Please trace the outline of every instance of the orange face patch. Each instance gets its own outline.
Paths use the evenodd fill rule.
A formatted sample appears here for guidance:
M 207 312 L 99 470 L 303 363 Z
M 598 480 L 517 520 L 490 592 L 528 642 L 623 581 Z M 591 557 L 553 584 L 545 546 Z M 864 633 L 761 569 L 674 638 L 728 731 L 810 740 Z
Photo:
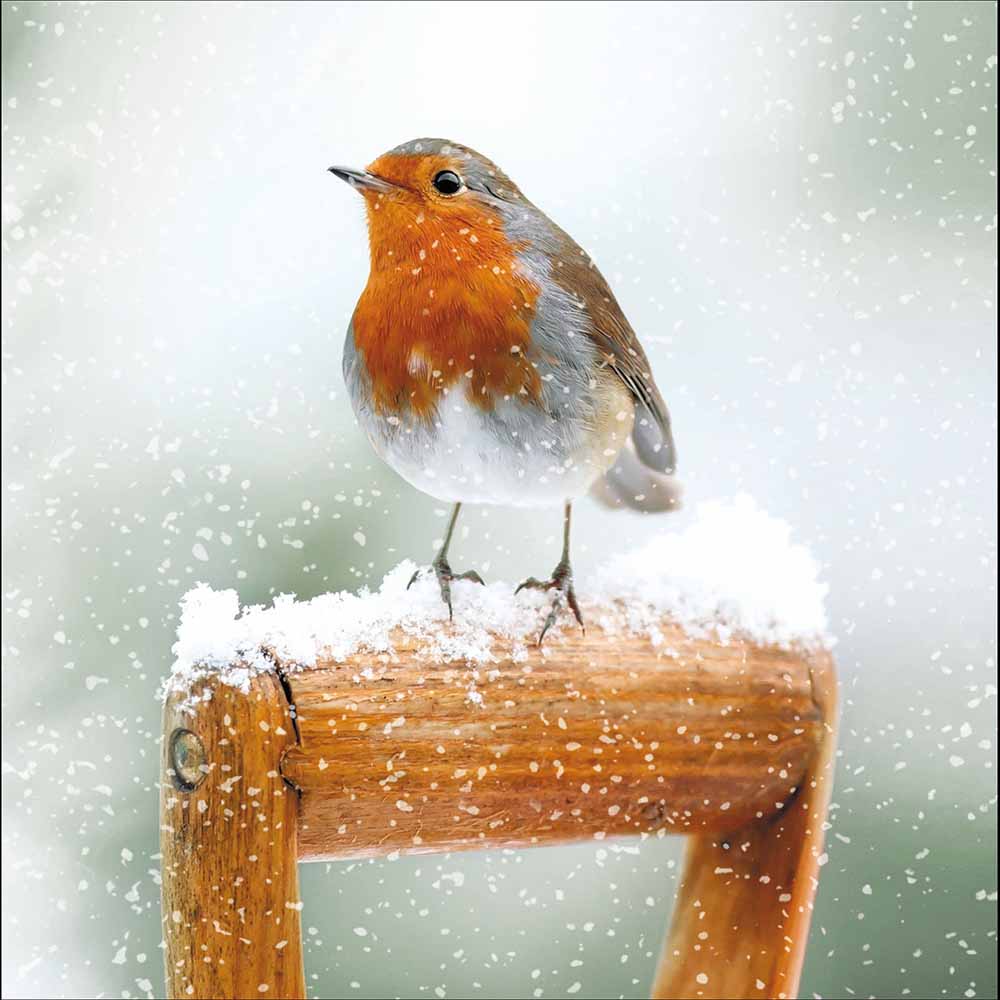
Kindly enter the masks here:
M 377 412 L 392 414 L 408 411 L 423 419 L 432 416 L 443 393 L 460 382 L 469 400 L 487 410 L 504 397 L 540 398 L 540 376 L 529 360 L 530 328 L 539 289 L 516 265 L 517 248 L 506 239 L 499 215 L 465 192 L 449 198 L 436 194 L 431 181 L 440 170 L 452 169 L 461 175 L 461 161 L 445 156 L 383 156 L 368 169 L 399 187 L 386 195 L 365 190 L 372 272 L 353 316 L 354 344 L 365 362 Z

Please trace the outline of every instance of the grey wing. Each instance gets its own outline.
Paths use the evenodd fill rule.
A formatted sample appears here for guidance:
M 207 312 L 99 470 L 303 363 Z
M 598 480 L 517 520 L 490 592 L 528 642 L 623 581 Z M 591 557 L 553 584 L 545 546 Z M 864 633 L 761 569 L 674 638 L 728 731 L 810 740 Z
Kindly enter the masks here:
M 642 463 L 655 471 L 666 474 L 674 472 L 677 462 L 676 451 L 668 408 L 653 378 L 648 360 L 635 334 L 608 290 L 604 308 L 600 314 L 600 322 L 590 335 L 606 353 L 608 363 L 632 394 L 636 404 L 636 415 L 632 438 L 636 454 Z
M 645 352 L 605 279 L 588 255 L 564 231 L 558 230 L 564 242 L 562 277 L 563 286 L 590 319 L 585 331 L 607 365 L 616 373 L 636 401 L 636 418 L 633 432 L 634 450 L 638 460 L 651 469 L 662 474 L 671 474 L 676 466 L 676 454 L 669 413 L 653 377 Z
M 353 320 L 348 325 L 346 333 L 342 358 L 342 372 L 349 394 L 353 400 L 360 385 L 360 361 L 358 357 L 354 339 Z
M 342 371 L 348 394 L 355 414 L 366 429 L 368 422 L 364 418 L 372 411 L 372 399 L 370 382 L 363 359 L 359 354 L 356 348 L 352 321 L 348 326 L 345 338 L 342 362 Z
M 650 384 L 651 392 L 648 398 L 644 396 L 636 395 L 636 418 L 632 436 L 637 454 L 641 461 L 650 468 L 662 473 L 669 474 L 675 471 L 677 463 L 676 451 L 669 412 L 655 384 Z
M 636 336 L 603 278 L 593 267 L 583 288 L 594 326 L 587 332 L 605 358 L 605 363 L 618 375 L 635 400 L 635 419 L 631 437 L 603 478 L 592 489 L 593 495 L 608 506 L 627 507 L 648 512 L 674 510 L 681 506 L 681 487 L 674 475 L 677 459 L 669 411 L 652 375 L 648 360 Z

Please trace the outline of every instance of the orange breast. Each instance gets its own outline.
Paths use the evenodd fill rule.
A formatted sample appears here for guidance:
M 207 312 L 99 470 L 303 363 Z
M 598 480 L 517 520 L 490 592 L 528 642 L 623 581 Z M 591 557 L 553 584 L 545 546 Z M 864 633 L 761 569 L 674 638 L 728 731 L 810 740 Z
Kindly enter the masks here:
M 429 418 L 446 390 L 461 390 L 476 405 L 489 410 L 498 399 L 521 396 L 534 402 L 540 398 L 541 382 L 531 361 L 530 329 L 539 290 L 516 265 L 516 248 L 505 238 L 499 219 L 474 205 L 449 213 L 428 213 L 419 201 L 367 198 L 371 253 L 371 274 L 353 316 L 354 343 L 366 366 L 377 412 L 391 414 L 409 411 L 419 418 Z

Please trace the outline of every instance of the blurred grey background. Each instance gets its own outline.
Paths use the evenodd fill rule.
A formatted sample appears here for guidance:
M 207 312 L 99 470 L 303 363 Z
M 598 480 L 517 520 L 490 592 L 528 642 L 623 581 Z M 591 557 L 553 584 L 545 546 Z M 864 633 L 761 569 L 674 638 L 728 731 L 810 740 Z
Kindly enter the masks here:
M 363 165 L 404 139 L 439 134 L 480 148 L 595 255 L 648 349 L 674 417 L 689 502 L 748 491 L 822 559 L 843 682 L 843 751 L 803 993 L 824 996 L 996 997 L 995 597 L 996 541 L 996 7 L 991 3 L 820 4 L 386 4 L 262 3 L 3 4 L 4 853 L 3 988 L 6 997 L 162 996 L 157 857 L 158 680 L 169 666 L 178 597 L 197 580 L 238 588 L 245 603 L 374 583 L 404 555 L 427 561 L 443 528 L 443 506 L 411 490 L 375 459 L 353 422 L 339 373 L 342 335 L 368 269 L 361 200 L 324 172 L 330 162 Z M 316 997 L 646 995 L 676 883 L 680 841 L 622 844 L 303 867 L 308 977 Z M 558 553 L 559 515 L 470 509 L 454 560 L 509 580 L 549 570 Z M 664 525 L 582 504 L 576 537 L 580 573 Z

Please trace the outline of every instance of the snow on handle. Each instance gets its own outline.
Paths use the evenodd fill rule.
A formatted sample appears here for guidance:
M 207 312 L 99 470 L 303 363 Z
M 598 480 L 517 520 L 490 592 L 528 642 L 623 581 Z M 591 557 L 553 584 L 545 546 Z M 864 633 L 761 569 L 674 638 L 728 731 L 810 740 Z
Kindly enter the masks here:
M 653 986 L 653 997 L 792 997 L 797 992 L 820 869 L 836 732 L 835 678 L 816 565 L 805 549 L 791 542 L 789 528 L 742 498 L 699 508 L 690 526 L 616 559 L 582 587 L 590 597 L 587 634 L 568 625 L 540 650 L 534 643 L 544 597 L 514 594 L 508 584 L 458 589 L 455 623 L 449 624 L 433 580 L 406 592 L 412 563 L 393 569 L 376 593 L 332 593 L 304 603 L 284 595 L 269 608 L 241 609 L 236 593 L 199 586 L 185 597 L 165 706 L 161 830 L 169 996 L 304 998 L 296 862 L 474 849 L 518 848 L 573 841 L 686 834 L 690 844 L 672 926 Z
M 537 632 L 545 596 L 525 591 L 515 597 L 510 583 L 494 582 L 483 588 L 469 583 L 456 584 L 456 618 L 450 625 L 433 579 L 426 578 L 406 592 L 415 565 L 407 559 L 388 573 L 377 591 L 337 592 L 300 602 L 291 595 L 278 596 L 271 606 L 241 607 L 235 590 L 216 591 L 201 583 L 183 597 L 172 671 L 165 692 L 189 690 L 194 682 L 210 673 L 245 691 L 254 675 L 272 667 L 262 648 L 272 651 L 288 669 L 313 667 L 319 658 L 341 662 L 359 652 L 393 652 L 396 629 L 416 641 L 425 660 L 483 666 L 503 657 L 523 660 Z M 702 503 L 687 529 L 656 535 L 637 550 L 618 556 L 580 587 L 589 621 L 611 634 L 648 637 L 655 647 L 663 642 L 662 623 L 667 619 L 693 634 L 726 640 L 735 634 L 761 645 L 830 648 L 824 604 L 827 587 L 818 580 L 818 566 L 806 547 L 792 542 L 789 525 L 764 513 L 746 494 L 731 500 Z M 576 628 L 567 621 L 557 628 Z

